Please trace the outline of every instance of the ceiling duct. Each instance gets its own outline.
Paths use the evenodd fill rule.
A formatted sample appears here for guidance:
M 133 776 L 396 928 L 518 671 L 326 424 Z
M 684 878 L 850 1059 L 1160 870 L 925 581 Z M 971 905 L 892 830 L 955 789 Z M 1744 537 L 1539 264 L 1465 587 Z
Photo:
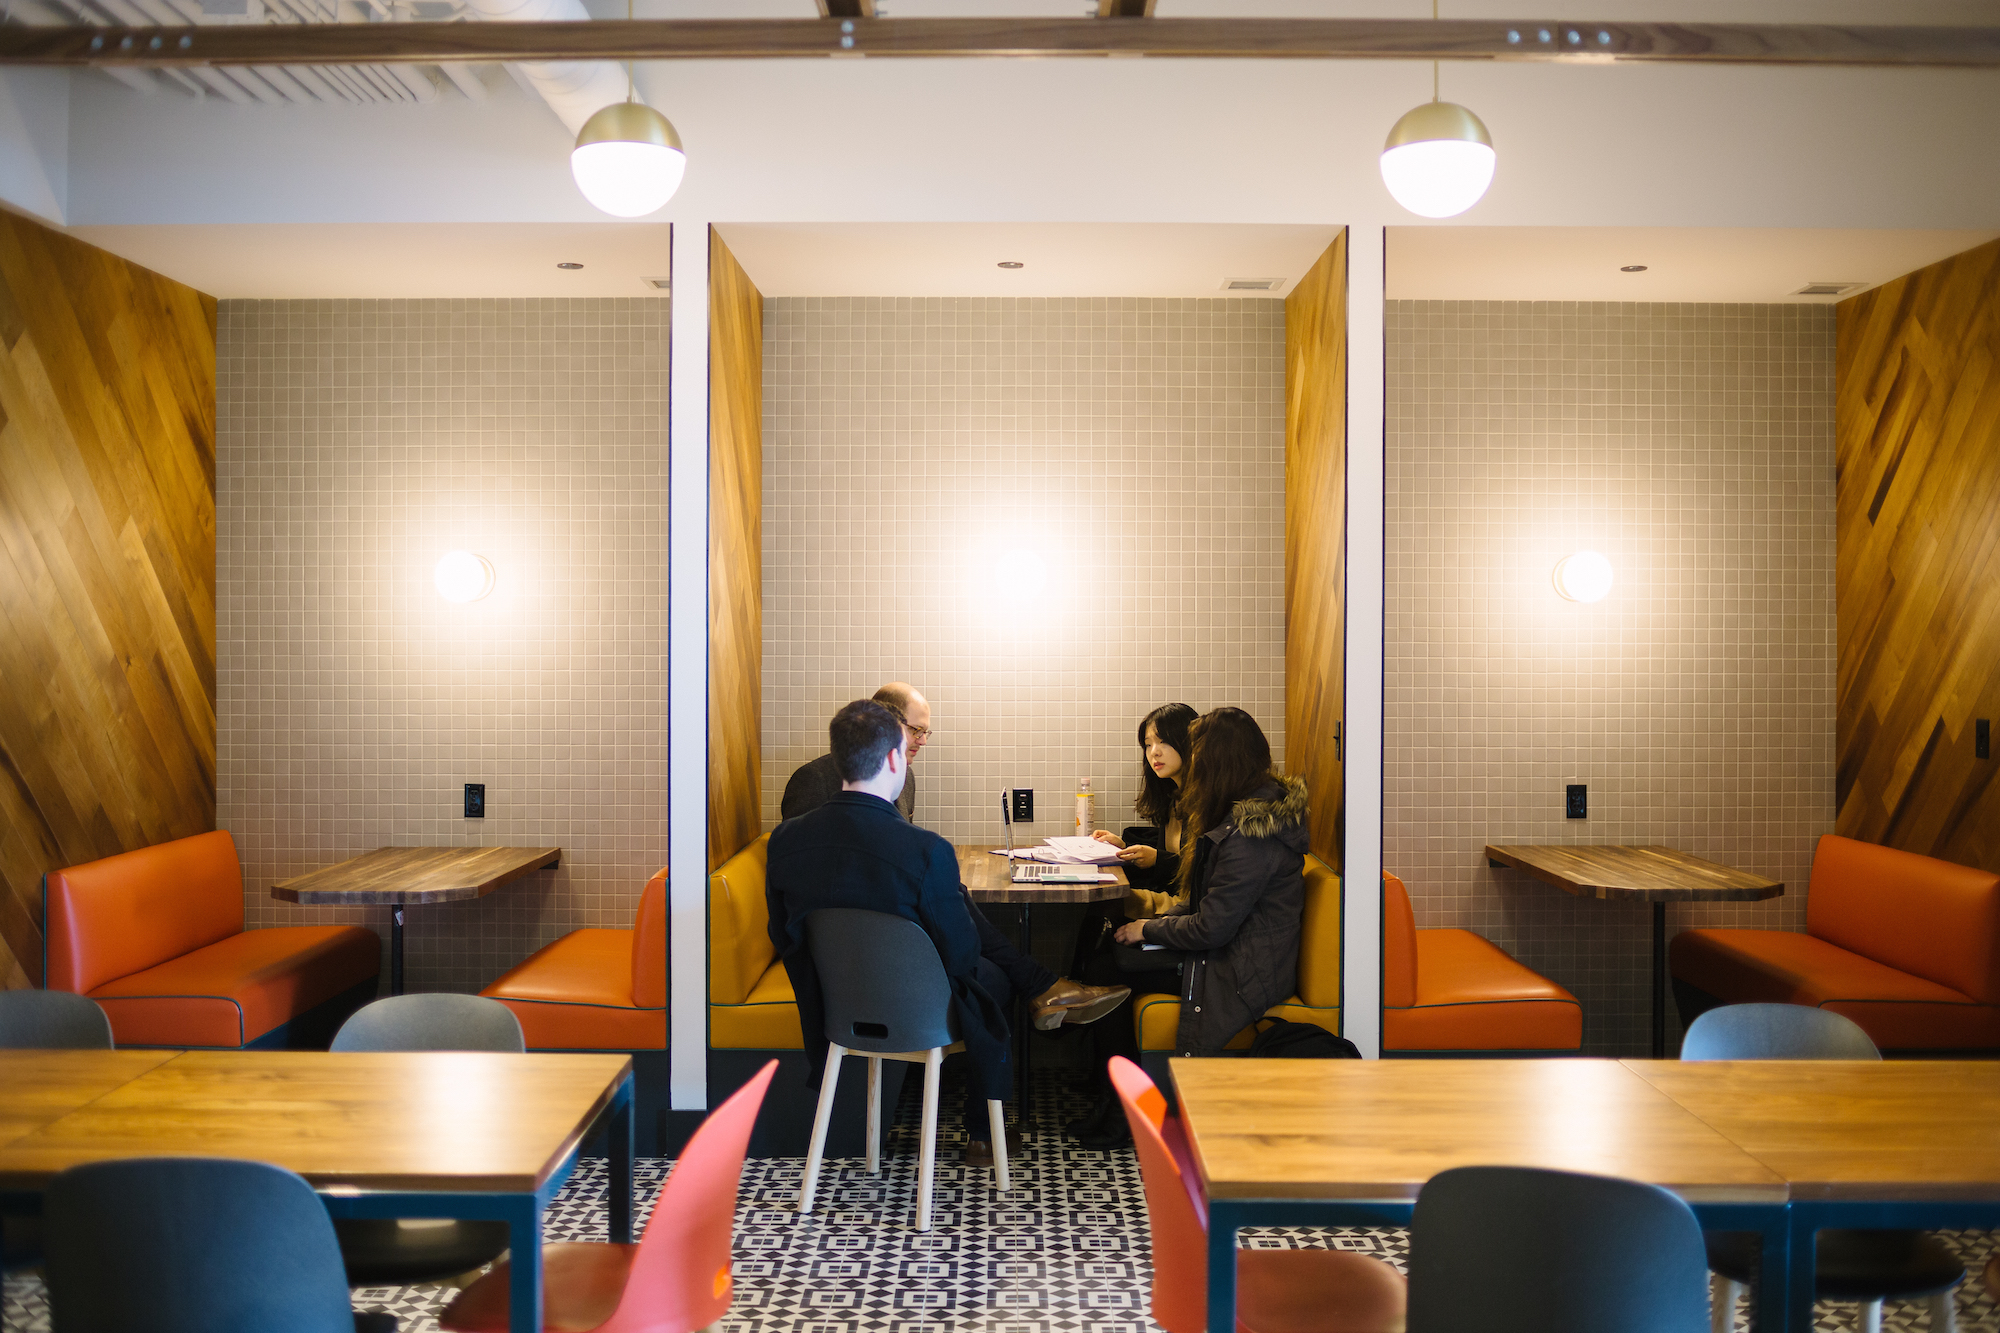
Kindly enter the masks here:
M 608 61 L 570 62 L 520 62 L 514 66 L 551 107 L 573 135 L 579 132 L 590 116 L 607 105 L 627 99 L 629 78 L 623 65 Z M 487 21 L 519 22 L 588 21 L 591 17 L 579 0 L 467 0 L 465 12 Z M 644 102 L 634 94 L 633 100 Z

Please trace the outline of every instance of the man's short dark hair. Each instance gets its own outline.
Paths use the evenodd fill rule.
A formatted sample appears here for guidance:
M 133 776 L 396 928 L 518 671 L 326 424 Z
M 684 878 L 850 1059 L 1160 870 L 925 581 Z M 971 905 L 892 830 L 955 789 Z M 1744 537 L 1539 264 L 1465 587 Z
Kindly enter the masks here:
M 872 700 L 855 700 L 838 711 L 829 725 L 831 748 L 837 771 L 843 782 L 860 782 L 873 777 L 881 770 L 886 754 L 904 744 L 903 729 L 900 719 L 889 708 Z

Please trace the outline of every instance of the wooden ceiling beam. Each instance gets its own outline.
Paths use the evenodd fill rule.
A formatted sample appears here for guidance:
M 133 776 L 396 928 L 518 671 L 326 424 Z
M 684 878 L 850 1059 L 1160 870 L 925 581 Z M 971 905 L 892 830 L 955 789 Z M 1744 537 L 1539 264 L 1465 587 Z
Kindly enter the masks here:
M 0 65 L 178 67 L 206 65 L 323 65 L 398 62 L 825 58 L 1131 56 L 1187 58 L 1697 63 L 1801 66 L 2000 67 L 2000 27 L 1689 24 L 1473 20 L 1080 18 L 1068 19 L 617 20 L 551 23 L 459 22 L 119 28 L 9 26 L 0 29 Z

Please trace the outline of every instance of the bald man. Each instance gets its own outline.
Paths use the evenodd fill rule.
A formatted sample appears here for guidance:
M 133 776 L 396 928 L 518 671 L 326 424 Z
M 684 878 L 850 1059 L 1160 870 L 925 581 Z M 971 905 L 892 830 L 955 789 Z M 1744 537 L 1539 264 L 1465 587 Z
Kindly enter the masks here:
M 842 790 L 842 781 L 831 752 L 796 769 L 788 782 L 781 801 L 781 819 L 788 820 L 820 808 Z M 885 706 L 902 721 L 908 739 L 906 757 L 912 762 L 931 737 L 931 711 L 927 701 L 913 686 L 903 682 L 892 682 L 877 689 L 871 700 Z M 895 798 L 895 807 L 907 821 L 914 822 L 916 781 L 913 767 L 908 769 L 901 794 Z

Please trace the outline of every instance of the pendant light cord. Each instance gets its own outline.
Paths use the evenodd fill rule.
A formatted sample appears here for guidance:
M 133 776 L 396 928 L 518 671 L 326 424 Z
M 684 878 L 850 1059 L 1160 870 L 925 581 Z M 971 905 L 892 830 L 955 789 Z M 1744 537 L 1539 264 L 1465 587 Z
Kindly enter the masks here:
M 628 76 L 628 88 L 627 103 L 635 101 L 633 61 L 627 60 L 626 64 Z M 628 23 L 634 19 L 634 0 L 628 0 Z M 1434 10 L 1437 0 L 1433 0 Z
M 1439 101 L 1439 60 L 1433 59 L 1433 103 Z M 1433 16 L 1433 22 L 1437 21 L 1439 17 L 1439 0 L 1432 0 Z

